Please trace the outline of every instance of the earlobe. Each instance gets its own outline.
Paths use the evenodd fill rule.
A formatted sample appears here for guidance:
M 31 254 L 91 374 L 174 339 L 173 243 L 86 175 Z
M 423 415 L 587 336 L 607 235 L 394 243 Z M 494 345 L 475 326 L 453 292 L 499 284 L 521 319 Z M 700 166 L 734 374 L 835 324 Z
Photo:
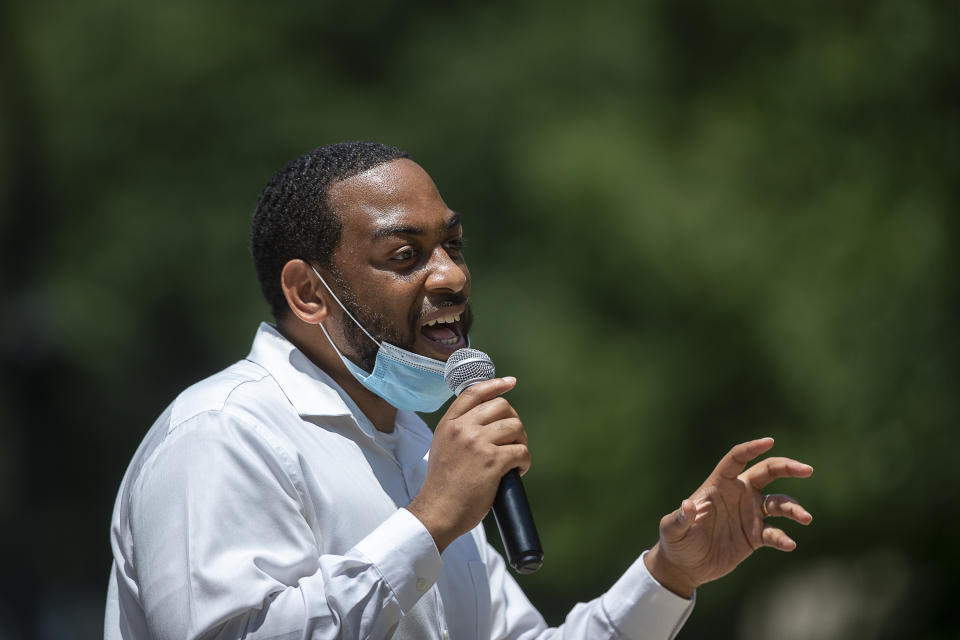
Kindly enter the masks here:
M 308 324 L 319 324 L 327 317 L 328 307 L 326 300 L 327 292 L 319 281 L 308 263 L 300 259 L 295 259 L 287 262 L 284 266 L 281 273 L 281 286 L 289 307 L 293 313 L 302 321 Z

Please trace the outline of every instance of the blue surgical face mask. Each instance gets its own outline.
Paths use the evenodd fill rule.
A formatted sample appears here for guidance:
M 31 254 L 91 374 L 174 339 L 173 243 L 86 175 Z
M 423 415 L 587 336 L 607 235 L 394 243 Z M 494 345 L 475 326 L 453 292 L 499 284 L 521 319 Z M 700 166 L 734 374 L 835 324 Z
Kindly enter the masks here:
M 444 362 L 420 355 L 390 344 L 376 340 L 352 315 L 333 292 L 314 267 L 314 272 L 345 313 L 378 347 L 373 372 L 368 373 L 344 356 L 333 342 L 322 323 L 320 328 L 351 374 L 366 388 L 399 409 L 421 412 L 434 412 L 453 394 L 444 381 Z

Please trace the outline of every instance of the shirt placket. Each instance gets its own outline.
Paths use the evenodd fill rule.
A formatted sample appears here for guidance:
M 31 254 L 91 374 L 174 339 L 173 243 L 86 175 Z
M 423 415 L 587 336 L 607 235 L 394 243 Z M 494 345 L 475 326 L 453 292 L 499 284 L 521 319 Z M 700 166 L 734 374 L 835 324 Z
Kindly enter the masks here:
M 373 436 L 370 443 L 392 461 L 396 467 L 401 483 L 402 488 L 408 500 L 412 500 L 414 496 L 410 488 L 423 483 L 420 478 L 419 461 L 406 468 L 398 459 L 398 455 L 383 446 Z M 423 597 L 431 596 L 435 604 L 436 628 L 439 632 L 439 637 L 445 640 L 449 640 L 450 635 L 446 620 L 444 607 L 438 587 L 435 583 Z M 371 429 L 375 428 L 371 423 L 365 422 Z

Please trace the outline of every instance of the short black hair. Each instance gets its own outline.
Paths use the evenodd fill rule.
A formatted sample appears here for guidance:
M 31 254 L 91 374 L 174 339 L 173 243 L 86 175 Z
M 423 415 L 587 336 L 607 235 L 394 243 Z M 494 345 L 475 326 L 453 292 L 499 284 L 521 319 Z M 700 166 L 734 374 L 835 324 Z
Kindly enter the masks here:
M 358 174 L 384 163 L 410 156 L 401 149 L 375 142 L 355 141 L 334 144 L 314 149 L 289 162 L 272 177 L 261 193 L 251 223 L 250 248 L 261 289 L 275 319 L 279 321 L 289 309 L 281 287 L 281 273 L 285 264 L 291 259 L 302 259 L 330 268 L 333 254 L 339 243 L 342 226 L 339 218 L 328 202 L 328 190 L 331 184 Z

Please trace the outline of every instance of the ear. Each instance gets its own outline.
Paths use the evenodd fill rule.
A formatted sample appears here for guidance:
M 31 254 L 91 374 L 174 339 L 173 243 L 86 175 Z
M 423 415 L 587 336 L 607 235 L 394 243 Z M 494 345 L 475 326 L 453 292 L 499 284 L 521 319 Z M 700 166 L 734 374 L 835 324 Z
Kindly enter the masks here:
M 302 259 L 295 259 L 287 262 L 284 266 L 281 273 L 281 286 L 289 307 L 293 313 L 302 321 L 308 324 L 315 325 L 320 323 L 327 317 L 329 309 L 327 302 L 328 293 L 309 264 Z

